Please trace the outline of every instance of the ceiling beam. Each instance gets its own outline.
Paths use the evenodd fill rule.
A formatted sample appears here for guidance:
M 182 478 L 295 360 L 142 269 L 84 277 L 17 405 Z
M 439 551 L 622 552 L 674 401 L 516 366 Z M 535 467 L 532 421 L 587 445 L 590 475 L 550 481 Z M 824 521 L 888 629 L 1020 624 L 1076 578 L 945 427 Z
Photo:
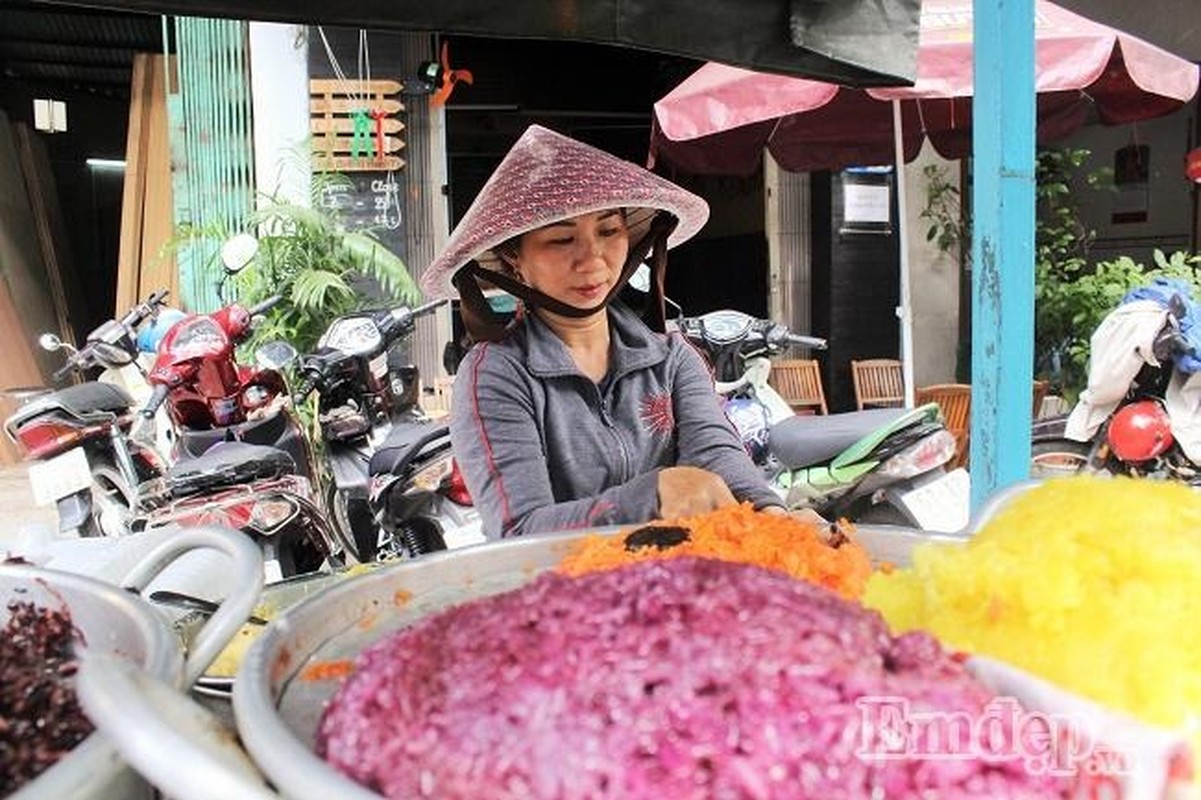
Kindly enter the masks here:
M 107 41 L 92 39 L 81 39 L 70 41 L 48 34 L 43 36 L 37 35 L 12 35 L 11 30 L 0 30 L 0 48 L 7 43 L 37 47 L 109 49 L 143 52 L 162 52 L 161 35 L 156 34 L 153 38 L 134 40 Z
M 67 82 L 83 86 L 92 85 L 128 85 L 132 75 L 132 66 L 127 69 L 109 65 L 92 67 L 83 69 L 77 64 L 63 64 L 50 61 L 12 61 L 2 64 L 5 77 L 32 80 Z
M 0 63 L 56 63 L 65 65 L 126 67 L 131 66 L 137 51 L 125 49 L 120 50 L 105 48 L 81 48 L 72 52 L 64 52 L 64 48 L 42 49 L 18 48 L 8 49 L 0 42 Z

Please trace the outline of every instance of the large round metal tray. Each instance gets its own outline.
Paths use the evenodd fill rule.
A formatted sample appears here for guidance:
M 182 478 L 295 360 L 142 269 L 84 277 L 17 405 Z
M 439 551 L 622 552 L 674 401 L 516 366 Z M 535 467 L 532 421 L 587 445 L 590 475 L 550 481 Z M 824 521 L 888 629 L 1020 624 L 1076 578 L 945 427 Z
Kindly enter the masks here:
M 315 732 L 324 704 L 338 687 L 337 678 L 311 679 L 305 674 L 309 667 L 336 664 L 355 657 L 366 646 L 397 629 L 454 604 L 512 589 L 529 582 L 535 574 L 554 566 L 586 534 L 575 532 L 493 543 L 425 557 L 419 561 L 405 562 L 335 585 L 297 605 L 271 623 L 243 659 L 234 684 L 233 703 L 239 733 L 250 755 L 286 798 L 378 799 L 374 794 L 327 766 L 313 751 Z M 963 542 L 964 537 L 929 534 L 902 528 L 859 526 L 858 538 L 876 560 L 907 566 L 914 545 L 930 541 Z M 616 534 L 615 528 L 600 533 Z

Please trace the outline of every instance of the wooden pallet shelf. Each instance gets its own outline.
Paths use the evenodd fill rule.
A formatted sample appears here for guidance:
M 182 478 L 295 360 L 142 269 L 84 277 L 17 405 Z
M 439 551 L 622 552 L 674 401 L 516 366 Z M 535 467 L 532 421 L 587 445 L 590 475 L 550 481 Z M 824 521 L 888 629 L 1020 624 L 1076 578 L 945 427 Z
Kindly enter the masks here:
M 310 81 L 310 129 L 313 134 L 314 170 L 328 172 L 391 171 L 401 169 L 406 162 L 396 154 L 406 145 L 399 135 L 406 126 L 394 116 L 404 111 L 404 103 L 393 97 L 401 91 L 402 83 L 392 80 L 354 81 L 315 79 Z M 365 136 L 361 124 L 356 132 L 355 113 L 380 114 L 387 115 L 380 119 L 368 118 Z

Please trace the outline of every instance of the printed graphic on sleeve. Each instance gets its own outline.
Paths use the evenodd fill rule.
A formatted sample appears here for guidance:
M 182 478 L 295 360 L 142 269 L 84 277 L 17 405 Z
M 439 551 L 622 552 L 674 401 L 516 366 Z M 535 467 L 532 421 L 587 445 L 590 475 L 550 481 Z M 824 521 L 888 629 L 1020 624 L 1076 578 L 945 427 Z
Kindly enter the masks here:
M 674 429 L 674 415 L 671 395 L 667 393 L 649 395 L 643 398 L 640 405 L 640 416 L 647 429 L 656 434 L 663 435 L 670 435 Z

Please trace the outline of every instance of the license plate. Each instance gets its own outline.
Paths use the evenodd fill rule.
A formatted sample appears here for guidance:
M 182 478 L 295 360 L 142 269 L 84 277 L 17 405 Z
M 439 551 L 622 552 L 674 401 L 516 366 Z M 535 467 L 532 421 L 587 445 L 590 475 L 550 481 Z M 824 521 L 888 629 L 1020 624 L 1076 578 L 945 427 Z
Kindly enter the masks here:
M 369 365 L 370 372 L 377 378 L 383 379 L 388 373 L 388 360 L 387 351 L 370 360 Z
M 968 525 L 970 512 L 970 480 L 966 470 L 961 468 L 952 471 L 900 495 L 900 500 L 906 508 L 917 520 L 920 527 L 925 530 L 943 532 L 955 532 L 963 530 Z
M 28 476 L 33 492 L 35 504 L 39 506 L 51 505 L 58 500 L 89 488 L 92 481 L 90 470 L 85 451 L 79 447 L 68 451 L 46 461 L 32 464 L 29 469 Z

